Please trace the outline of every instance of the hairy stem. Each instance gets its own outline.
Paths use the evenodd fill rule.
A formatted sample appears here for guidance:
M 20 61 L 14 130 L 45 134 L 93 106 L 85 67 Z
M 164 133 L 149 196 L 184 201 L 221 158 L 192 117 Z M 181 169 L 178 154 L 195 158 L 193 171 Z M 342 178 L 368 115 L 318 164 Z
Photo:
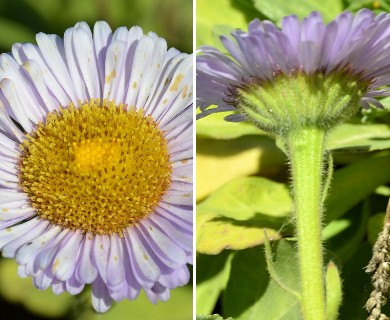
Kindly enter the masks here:
M 305 320 L 324 320 L 326 314 L 324 276 L 321 235 L 322 200 L 323 196 L 322 175 L 323 171 L 324 159 L 325 130 L 314 128 L 308 128 L 302 127 L 290 132 L 287 137 L 287 145 L 289 153 L 292 173 L 293 195 L 295 208 L 294 217 L 297 235 L 301 281 L 302 299 L 302 307 L 303 315 Z

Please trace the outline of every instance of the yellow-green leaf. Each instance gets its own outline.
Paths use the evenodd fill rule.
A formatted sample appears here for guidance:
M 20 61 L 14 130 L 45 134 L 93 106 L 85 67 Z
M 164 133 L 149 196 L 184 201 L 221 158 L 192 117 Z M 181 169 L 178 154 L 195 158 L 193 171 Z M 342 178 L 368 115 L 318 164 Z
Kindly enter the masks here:
M 267 137 L 263 136 L 247 136 L 236 139 L 228 140 L 201 139 L 197 139 L 197 158 L 196 165 L 197 173 L 196 196 L 198 201 L 204 198 L 226 183 L 238 177 L 259 174 L 266 176 L 272 175 L 280 171 L 286 160 L 282 152 L 275 147 L 274 141 Z
M 390 148 L 390 126 L 383 124 L 343 124 L 335 129 L 330 135 L 327 144 L 327 149 L 337 151 L 372 151 L 388 149 Z
M 230 249 L 239 250 L 254 246 L 259 244 L 264 243 L 264 229 L 266 229 L 270 240 L 274 240 L 280 237 L 279 230 L 291 212 L 292 203 L 288 188 L 286 185 L 262 178 L 258 177 L 245 177 L 235 179 L 224 186 L 214 193 L 202 203 L 198 205 L 197 212 L 197 248 L 198 252 L 208 254 L 217 254 L 224 249 Z
M 197 28 L 197 46 L 206 45 L 215 45 L 214 41 L 214 37 L 212 33 L 213 28 L 217 25 L 221 25 L 224 26 L 229 25 L 234 28 L 239 28 L 247 30 L 248 22 L 253 19 L 256 15 L 260 16 L 253 7 L 250 1 L 235 1 L 217 0 L 210 1 L 206 0 L 198 0 L 196 4 Z M 237 6 L 247 9 L 245 10 L 237 10 Z
M 224 113 L 215 113 L 208 116 L 197 121 L 196 130 L 197 136 L 202 138 L 225 139 L 232 139 L 240 137 L 246 135 L 255 134 L 264 135 L 265 133 L 257 128 L 253 125 L 246 121 L 234 123 L 234 122 L 226 122 L 223 118 L 232 113 L 222 112 Z
M 324 20 L 328 22 L 333 19 L 341 12 L 343 8 L 343 4 L 341 0 L 330 0 L 322 2 L 315 0 L 295 0 L 291 1 L 279 0 L 254 0 L 254 4 L 257 9 L 262 13 L 275 22 L 279 24 L 282 18 L 287 15 L 296 14 L 298 17 L 303 18 L 313 11 L 319 11 L 322 13 Z

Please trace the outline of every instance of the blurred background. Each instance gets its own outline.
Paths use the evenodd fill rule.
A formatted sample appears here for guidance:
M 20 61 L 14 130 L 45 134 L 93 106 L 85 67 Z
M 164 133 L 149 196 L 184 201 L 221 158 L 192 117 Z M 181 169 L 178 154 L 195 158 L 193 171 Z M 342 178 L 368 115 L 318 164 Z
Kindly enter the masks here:
M 35 34 L 41 32 L 63 36 L 65 30 L 80 21 L 85 21 L 92 27 L 97 20 L 104 20 L 108 22 L 113 30 L 121 26 L 129 27 L 136 25 L 141 26 L 145 32 L 153 31 L 167 40 L 169 47 L 174 47 L 183 52 L 192 53 L 193 9 L 192 0 L 55 0 L 0 0 L 0 52 L 10 52 L 12 44 L 18 42 L 28 42 L 35 43 Z M 148 320 L 185 320 L 192 319 L 192 284 L 171 291 L 171 298 L 168 302 L 152 305 L 143 293 L 136 301 L 125 301 L 115 304 L 111 310 L 102 315 L 95 314 L 90 307 L 84 308 L 85 304 L 90 305 L 90 294 L 89 289 L 84 296 L 73 297 L 67 294 L 56 296 L 49 289 L 45 291 L 39 291 L 33 286 L 31 278 L 22 279 L 17 276 L 17 266 L 13 259 L 0 258 L 0 319 L 35 320 L 57 319 L 62 320 L 74 319 L 81 320 L 120 320 L 125 319 Z
M 3 53 L 10 50 L 12 44 L 16 42 L 35 42 L 35 34 L 39 32 L 50 33 L 61 35 L 68 28 L 80 21 L 87 21 L 91 27 L 98 20 L 104 20 L 108 22 L 113 30 L 122 25 L 129 27 L 136 25 L 141 26 L 145 32 L 153 31 L 167 40 L 170 47 L 175 47 L 181 51 L 192 52 L 192 0 L 167 0 L 161 1 L 151 0 L 34 0 L 0 0 L 0 48 Z

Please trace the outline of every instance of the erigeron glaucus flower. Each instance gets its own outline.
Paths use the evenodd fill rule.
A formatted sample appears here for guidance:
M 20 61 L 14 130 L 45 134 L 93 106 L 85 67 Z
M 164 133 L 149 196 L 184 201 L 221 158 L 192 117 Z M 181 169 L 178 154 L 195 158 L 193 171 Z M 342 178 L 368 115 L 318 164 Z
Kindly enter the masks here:
M 226 120 L 239 121 L 248 119 L 255 122 L 260 121 L 265 128 L 273 125 L 268 123 L 277 114 L 284 121 L 289 121 L 288 117 L 296 105 L 307 104 L 301 114 L 308 114 L 308 118 L 324 114 L 330 111 L 324 125 L 338 117 L 355 112 L 359 104 L 368 109 L 370 104 L 381 107 L 380 103 L 374 98 L 389 95 L 387 87 L 390 83 L 390 15 L 382 13 L 375 17 L 373 12 L 363 9 L 354 16 L 351 12 L 344 12 L 327 25 L 323 23 L 321 16 L 318 12 L 314 12 L 301 21 L 295 15 L 286 17 L 282 21 L 281 29 L 277 28 L 272 22 L 255 20 L 250 23 L 247 32 L 237 30 L 232 33 L 232 37 L 221 36 L 221 40 L 229 55 L 224 54 L 215 48 L 206 46 L 200 48 L 200 54 L 197 58 L 197 97 L 201 112 L 200 117 L 216 112 L 237 111 L 239 113 L 228 116 Z M 287 94 L 285 100 L 283 91 L 288 89 L 293 78 L 300 78 L 300 86 L 311 86 L 310 90 L 302 89 L 291 95 Z M 326 100 L 328 92 L 334 83 L 340 87 L 333 89 L 342 93 L 333 101 Z M 345 105 L 335 106 L 343 99 L 343 95 L 352 97 L 349 102 L 355 109 L 346 111 Z M 322 106 L 316 112 L 312 99 L 323 99 Z M 279 82 L 280 86 L 273 92 L 273 85 Z M 276 100 L 266 101 L 270 97 L 280 96 Z M 216 108 L 206 109 L 211 105 L 217 105 Z M 305 117 L 299 121 L 309 122 Z M 291 109 L 285 106 L 291 103 Z M 311 100 L 304 95 L 310 95 Z
M 187 265 L 192 259 L 192 57 L 172 48 L 168 50 L 166 41 L 153 33 L 145 35 L 139 27 L 117 29 L 113 33 L 106 22 L 96 22 L 92 33 L 86 23 L 81 22 L 66 31 L 63 39 L 55 35 L 37 34 L 37 44 L 14 44 L 11 54 L 1 54 L 0 60 L 0 246 L 3 256 L 16 259 L 19 265 L 18 272 L 21 277 L 32 276 L 36 287 L 40 289 L 51 287 L 56 294 L 66 291 L 72 294 L 80 293 L 86 284 L 92 284 L 92 304 L 97 311 L 104 312 L 111 306 L 113 300 L 135 299 L 142 288 L 154 304 L 157 300 L 166 301 L 169 297 L 169 289 L 186 284 L 190 280 Z

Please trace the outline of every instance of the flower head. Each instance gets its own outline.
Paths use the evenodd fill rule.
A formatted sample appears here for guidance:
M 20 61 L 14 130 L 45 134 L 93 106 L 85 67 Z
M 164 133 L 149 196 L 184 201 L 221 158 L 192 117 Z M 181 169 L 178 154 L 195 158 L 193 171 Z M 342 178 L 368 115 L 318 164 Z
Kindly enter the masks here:
M 375 16 L 373 12 L 363 9 L 353 16 L 351 12 L 344 12 L 329 24 L 325 25 L 320 14 L 315 11 L 301 21 L 294 15 L 283 18 L 280 30 L 272 22 L 255 20 L 250 23 L 247 33 L 239 30 L 232 32 L 232 37 L 221 36 L 221 41 L 229 53 L 229 57 L 213 47 L 201 47 L 201 53 L 197 58 L 197 98 L 202 112 L 200 117 L 216 112 L 231 111 L 239 111 L 225 119 L 233 121 L 252 120 L 256 123 L 262 122 L 261 128 L 272 131 L 272 119 L 276 116 L 280 122 L 287 121 L 291 110 L 283 104 L 295 99 L 293 109 L 298 105 L 312 104 L 310 99 L 322 99 L 323 110 L 313 111 L 314 106 L 302 108 L 300 116 L 310 113 L 299 121 L 306 123 L 314 116 L 325 126 L 356 111 L 359 103 L 367 109 L 370 104 L 382 107 L 374 97 L 389 95 L 387 87 L 390 83 L 390 61 L 388 52 L 390 45 L 390 15 L 383 13 Z M 289 79 L 298 79 L 303 88 L 291 93 L 281 93 L 292 84 Z M 326 100 L 331 88 L 341 93 L 331 101 Z M 281 96 L 279 101 L 266 101 L 271 94 L 270 90 Z M 349 100 L 330 110 L 344 96 L 350 96 Z M 216 108 L 206 109 L 215 103 Z M 289 99 L 283 100 L 283 95 Z M 306 93 L 309 97 L 305 100 Z
M 81 292 L 86 284 L 91 284 L 93 307 L 102 313 L 110 308 L 113 300 L 135 299 L 142 288 L 152 303 L 169 299 L 169 289 L 186 284 L 190 278 L 186 264 L 192 260 L 192 57 L 172 48 L 168 50 L 166 41 L 153 33 L 145 35 L 139 27 L 117 29 L 113 33 L 106 22 L 96 22 L 93 31 L 82 21 L 66 31 L 63 39 L 55 35 L 37 34 L 37 44 L 14 44 L 11 54 L 0 54 L 0 248 L 4 257 L 15 258 L 19 265 L 18 274 L 23 277 L 32 276 L 36 287 L 42 290 L 51 287 L 56 294 L 66 291 L 73 295 Z

